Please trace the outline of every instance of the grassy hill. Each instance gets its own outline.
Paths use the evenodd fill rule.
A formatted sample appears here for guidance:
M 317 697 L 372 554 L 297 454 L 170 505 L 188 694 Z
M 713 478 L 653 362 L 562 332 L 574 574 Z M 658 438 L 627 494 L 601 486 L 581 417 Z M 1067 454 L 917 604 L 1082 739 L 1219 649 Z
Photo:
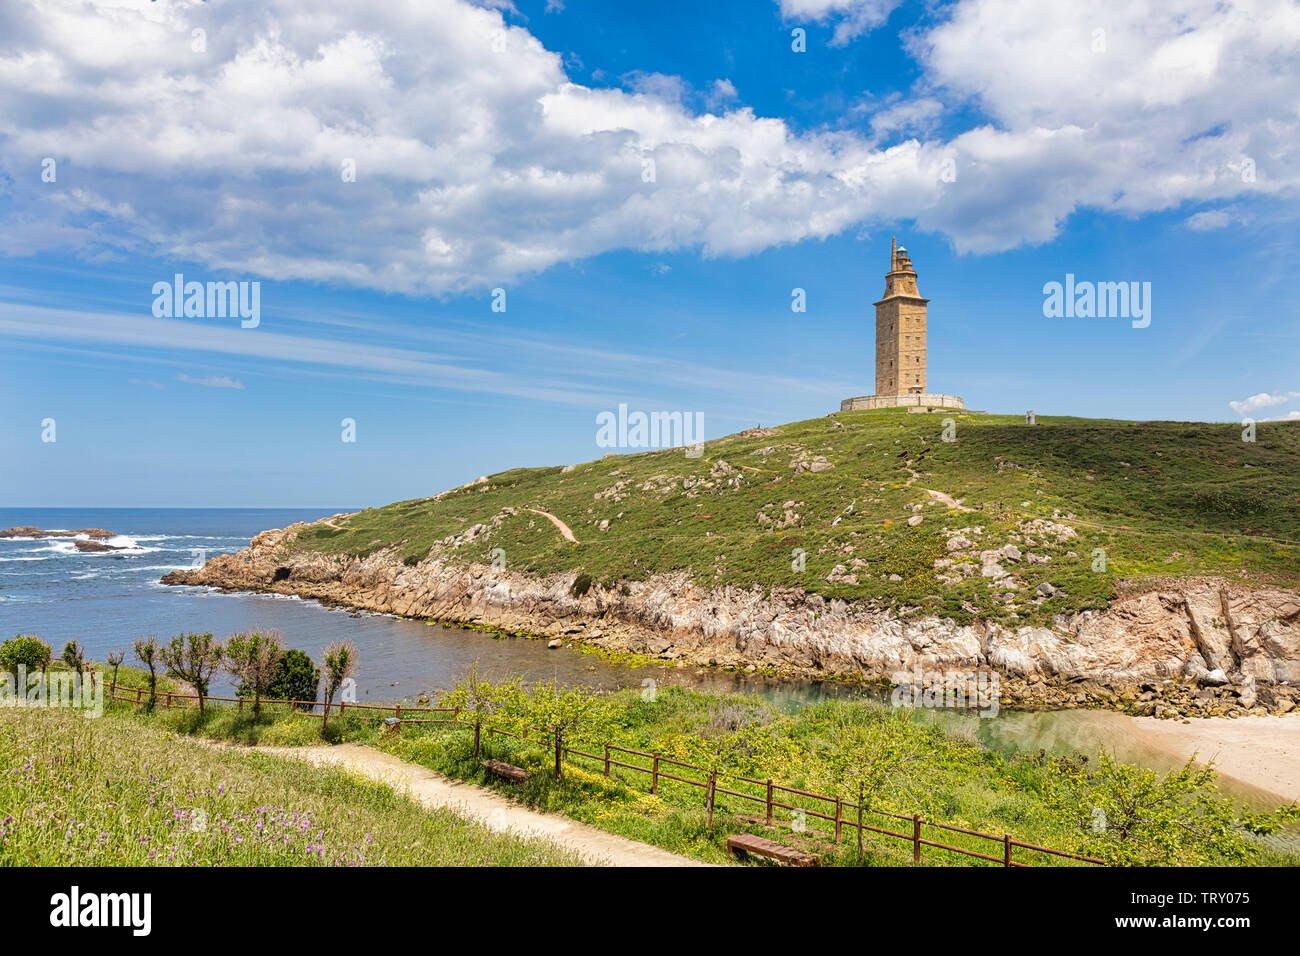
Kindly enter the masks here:
M 578 572 L 610 586 L 668 571 L 688 571 L 701 586 L 750 585 L 799 587 L 831 597 L 893 605 L 906 615 L 938 613 L 961 620 L 1045 621 L 1057 613 L 1104 606 L 1124 589 L 1174 575 L 1229 574 L 1247 583 L 1300 584 L 1300 423 L 1263 423 L 1254 442 L 1244 442 L 1240 425 L 1047 418 L 1030 427 L 1018 416 L 952 414 L 955 441 L 943 441 L 945 414 L 910 414 L 897 410 L 849 412 L 767 429 L 753 429 L 709 442 L 697 459 L 677 449 L 611 456 L 578 466 L 515 469 L 437 496 L 400 502 L 304 530 L 295 548 L 361 556 L 392 547 L 411 565 L 431 555 L 465 563 L 503 557 L 508 568 L 533 573 Z M 980 574 L 978 551 L 1009 545 L 1024 553 L 999 581 Z M 552 514 L 571 528 L 578 543 L 565 540 L 552 522 L 535 510 Z M 973 547 L 950 565 L 954 536 L 966 537 Z

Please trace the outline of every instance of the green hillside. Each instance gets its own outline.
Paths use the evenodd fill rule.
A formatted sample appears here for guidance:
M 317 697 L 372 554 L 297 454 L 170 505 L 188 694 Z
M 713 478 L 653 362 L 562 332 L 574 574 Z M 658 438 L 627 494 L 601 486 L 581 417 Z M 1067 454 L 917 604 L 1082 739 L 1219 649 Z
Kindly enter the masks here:
M 392 547 L 411 565 L 433 554 L 456 561 L 492 562 L 494 549 L 502 549 L 507 568 L 533 573 L 578 572 L 609 586 L 663 572 L 689 571 L 698 585 L 797 587 L 831 597 L 893 605 L 906 615 L 937 612 L 958 619 L 1047 620 L 1056 613 L 1103 606 L 1124 589 L 1167 576 L 1230 574 L 1248 583 L 1300 584 L 1300 423 L 1262 423 L 1255 442 L 1244 442 L 1240 425 L 1043 418 L 1031 427 L 1019 416 L 953 414 L 955 441 L 942 440 L 946 414 L 911 414 L 898 410 L 842 413 L 768 429 L 753 429 L 706 443 L 702 457 L 688 458 L 682 449 L 618 455 L 576 466 L 514 469 L 442 495 L 368 509 L 333 525 L 315 524 L 298 537 L 296 548 L 361 555 Z M 1003 578 L 982 575 L 979 552 L 1010 545 Z M 547 518 L 526 509 L 545 511 L 570 526 L 579 543 L 567 542 Z M 961 508 L 952 508 L 930 492 L 955 498 Z M 802 572 L 795 567 L 800 550 L 806 554 Z

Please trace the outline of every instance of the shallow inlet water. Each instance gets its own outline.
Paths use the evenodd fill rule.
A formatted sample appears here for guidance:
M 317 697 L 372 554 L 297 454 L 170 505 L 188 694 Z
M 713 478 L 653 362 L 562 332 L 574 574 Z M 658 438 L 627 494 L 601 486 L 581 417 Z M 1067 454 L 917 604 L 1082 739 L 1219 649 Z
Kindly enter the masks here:
M 359 647 L 358 698 L 361 702 L 415 701 L 421 694 L 448 688 L 476 659 L 485 677 L 521 676 L 528 683 L 553 679 L 607 689 L 638 687 L 653 679 L 659 687 L 682 686 L 713 691 L 756 693 L 787 712 L 828 696 L 885 694 L 836 682 L 781 681 L 712 669 L 652 666 L 633 668 L 572 647 L 549 650 L 543 642 L 333 608 L 291 597 L 251 594 L 223 594 L 203 588 L 174 588 L 158 583 L 165 572 L 244 547 L 260 531 L 354 509 L 338 508 L 306 510 L 148 509 L 0 509 L 0 529 L 24 525 L 47 529 L 104 528 L 118 533 L 125 550 L 106 554 L 81 554 L 66 540 L 0 539 L 0 638 L 19 633 L 38 633 L 59 653 L 67 640 L 80 639 L 89 657 L 99 660 L 150 633 L 164 639 L 193 630 L 223 635 L 251 628 L 276 628 L 289 645 L 318 658 L 332 640 L 351 640 Z M 1003 712 L 989 720 L 971 712 L 924 711 L 925 717 L 1003 753 L 1048 751 L 1055 754 L 1110 749 L 1121 760 L 1167 770 L 1179 762 L 1126 733 L 1123 717 L 1099 711 Z M 1277 804 L 1261 791 L 1225 778 L 1225 788 L 1256 806 Z M 217 695 L 233 690 L 225 680 L 211 689 Z

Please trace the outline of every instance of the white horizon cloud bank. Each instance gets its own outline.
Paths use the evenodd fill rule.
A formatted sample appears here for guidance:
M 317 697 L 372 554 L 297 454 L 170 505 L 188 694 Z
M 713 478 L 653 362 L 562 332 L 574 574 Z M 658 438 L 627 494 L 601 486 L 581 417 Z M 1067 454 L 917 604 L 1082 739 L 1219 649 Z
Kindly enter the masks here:
M 348 284 L 410 294 L 440 294 L 487 289 L 554 266 L 617 249 L 736 256 L 902 218 L 947 237 L 960 252 L 986 253 L 1053 239 L 1071 213 L 1082 207 L 1136 215 L 1192 204 L 1295 194 L 1300 183 L 1300 7 L 1282 0 L 1175 0 L 1155 6 L 1093 0 L 1062 8 L 1003 0 L 958 0 L 944 20 L 907 40 L 922 69 L 917 110 L 973 104 L 990 119 L 947 140 L 913 138 L 884 149 L 855 132 L 794 133 L 784 122 L 740 107 L 722 115 L 696 114 L 669 96 L 570 83 L 559 56 L 497 12 L 457 0 L 399 0 L 368 6 L 301 0 L 222 5 L 185 0 L 33 0 L 0 8 L 0 199 L 9 209 L 0 227 L 0 254 L 15 256 L 56 249 L 90 258 L 154 254 L 242 275 Z M 892 3 L 782 0 L 783 9 L 873 27 L 886 18 Z M 56 161 L 57 182 L 40 180 L 45 157 Z M 194 29 L 206 30 L 206 51 L 192 50 Z M 355 161 L 356 182 L 342 182 L 341 168 Z M 1094 52 L 1097 29 L 1105 30 L 1105 52 Z
M 1300 391 L 1273 394 L 1265 392 L 1258 393 L 1240 401 L 1229 401 L 1229 405 L 1235 413 L 1242 415 L 1262 409 L 1287 403 L 1300 397 Z

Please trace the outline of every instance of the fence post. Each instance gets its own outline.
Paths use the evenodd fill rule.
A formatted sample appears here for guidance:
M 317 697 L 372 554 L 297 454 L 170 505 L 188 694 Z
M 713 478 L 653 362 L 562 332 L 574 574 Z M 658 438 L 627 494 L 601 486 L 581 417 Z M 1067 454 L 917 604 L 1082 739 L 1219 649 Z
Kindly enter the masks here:
M 395 715 L 397 720 L 401 721 L 401 704 L 396 704 L 395 707 Z
M 343 717 L 345 705 L 345 701 L 340 700 L 339 705 L 339 715 L 341 719 Z
M 141 703 L 142 688 L 138 687 L 136 689 L 136 702 L 137 704 Z
M 610 755 L 608 742 L 604 746 L 604 774 L 607 778 L 610 777 Z
M 919 814 L 914 814 L 913 821 L 913 862 L 918 864 L 921 860 L 921 818 Z
M 1011 867 L 1011 860 L 1012 850 L 1011 839 L 1009 834 L 1004 834 L 1004 867 Z
M 659 772 L 659 756 L 656 752 L 653 756 L 652 783 L 651 793 L 657 795 L 658 780 Z
M 238 706 L 238 710 L 242 713 L 243 707 L 243 699 L 242 696 L 239 700 Z
M 769 778 L 767 781 L 766 806 L 766 825 L 770 828 L 773 824 L 773 781 Z
M 713 818 L 715 797 L 716 777 L 716 770 L 710 770 L 708 779 L 707 810 L 707 828 L 711 833 L 713 826 Z
M 836 795 L 835 828 L 835 841 L 837 844 L 841 841 L 842 821 L 842 809 L 843 805 L 842 796 Z
M 166 702 L 165 706 L 170 707 L 172 706 L 172 694 L 169 692 L 167 692 L 166 697 Z

